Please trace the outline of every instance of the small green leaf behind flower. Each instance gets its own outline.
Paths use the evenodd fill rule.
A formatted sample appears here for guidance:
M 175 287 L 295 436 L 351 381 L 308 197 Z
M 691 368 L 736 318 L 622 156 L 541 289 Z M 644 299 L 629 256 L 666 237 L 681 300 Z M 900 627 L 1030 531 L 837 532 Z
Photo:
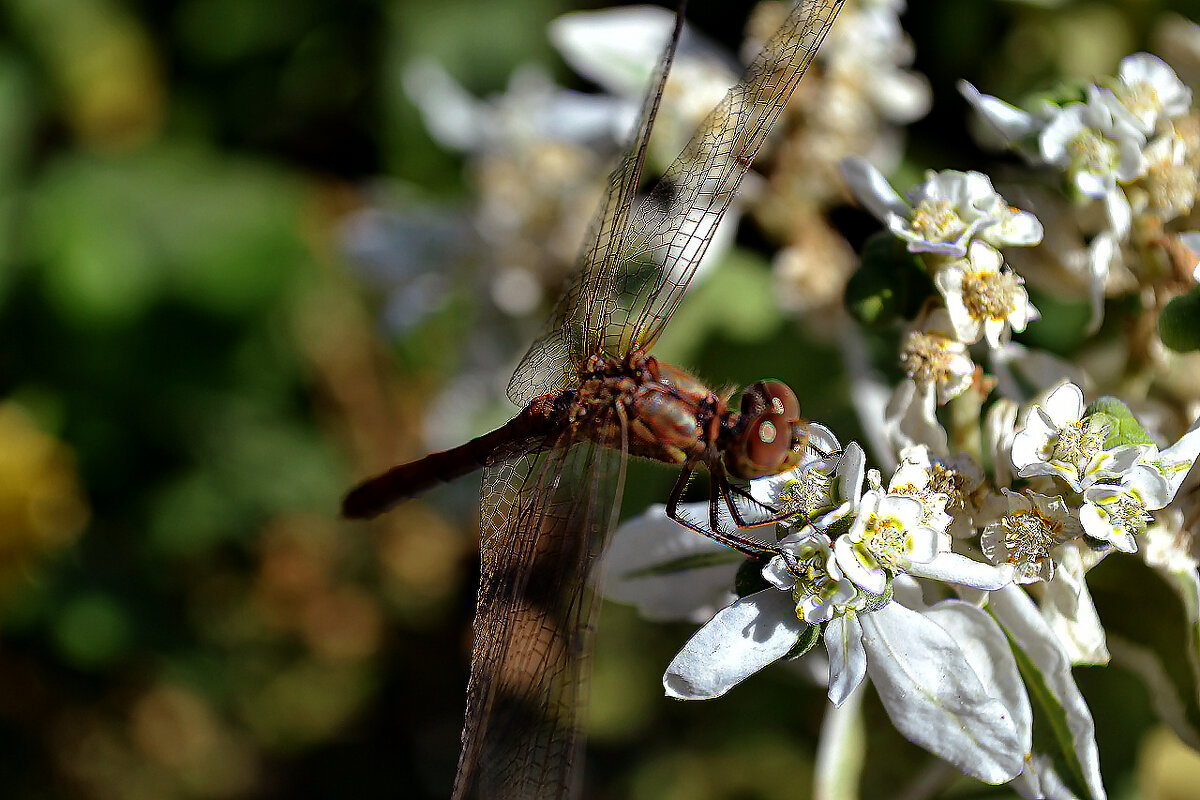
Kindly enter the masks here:
M 901 319 L 914 319 L 926 298 L 937 292 L 924 268 L 920 256 L 909 251 L 902 241 L 887 232 L 879 232 L 872 236 L 863 247 L 860 266 L 847 283 L 845 298 L 847 307 L 856 320 L 869 327 L 878 328 L 887 326 Z
M 1164 307 L 1159 316 L 1158 327 L 1159 335 L 1164 345 L 1177 352 L 1187 352 L 1200 350 L 1200 285 L 1196 285 L 1188 292 L 1173 299 Z
M 1142 427 L 1126 404 L 1117 398 L 1103 397 L 1090 404 L 1085 411 L 1085 416 L 1103 415 L 1103 419 L 1108 423 L 1108 434 L 1103 446 L 1108 450 L 1131 444 L 1155 444 L 1153 437 Z

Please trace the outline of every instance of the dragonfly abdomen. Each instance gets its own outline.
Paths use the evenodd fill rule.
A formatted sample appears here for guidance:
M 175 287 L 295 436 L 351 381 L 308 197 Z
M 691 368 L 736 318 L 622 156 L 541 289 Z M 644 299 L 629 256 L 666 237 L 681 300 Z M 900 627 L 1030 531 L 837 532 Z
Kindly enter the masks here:
M 515 417 L 503 426 L 454 448 L 428 455 L 418 460 L 399 465 L 358 485 L 345 496 L 341 510 L 342 516 L 351 519 L 367 519 L 377 516 L 403 500 L 417 496 L 439 484 L 452 481 L 487 465 L 491 457 L 499 448 L 526 440 L 559 432 L 564 425 L 564 391 L 537 398 Z

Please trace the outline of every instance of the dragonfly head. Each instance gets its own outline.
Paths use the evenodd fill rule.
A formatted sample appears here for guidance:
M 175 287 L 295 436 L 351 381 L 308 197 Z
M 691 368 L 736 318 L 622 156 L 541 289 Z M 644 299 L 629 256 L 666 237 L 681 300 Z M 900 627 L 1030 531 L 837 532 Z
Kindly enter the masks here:
M 800 462 L 808 443 L 809 435 L 808 424 L 800 417 L 800 404 L 793 391 L 782 381 L 775 379 L 763 379 L 750 386 L 742 395 L 738 427 L 724 454 L 725 467 L 732 476 L 743 479 L 753 479 L 775 475 Z

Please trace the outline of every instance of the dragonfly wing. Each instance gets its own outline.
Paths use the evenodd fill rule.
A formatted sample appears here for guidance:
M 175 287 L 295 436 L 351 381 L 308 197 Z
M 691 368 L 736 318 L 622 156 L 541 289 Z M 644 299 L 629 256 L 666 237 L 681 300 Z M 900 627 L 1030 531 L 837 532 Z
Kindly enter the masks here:
M 617 301 L 611 289 L 623 244 L 654 121 L 682 31 L 683 17 L 678 12 L 675 25 L 643 101 L 638 123 L 627 152 L 610 176 L 606 193 L 589 231 L 575 271 L 551 314 L 543 332 L 534 342 L 518 366 L 508 386 L 508 397 L 519 406 L 527 405 L 534 398 L 569 385 L 582 369 L 588 357 L 599 350 L 600 332 L 586 327 L 589 323 L 607 318 L 606 308 Z
M 615 303 L 589 305 L 585 330 L 604 332 L 598 349 L 619 357 L 636 348 L 645 350 L 651 347 L 679 303 L 743 177 L 835 19 L 844 0 L 804 0 L 796 6 L 728 94 L 699 127 L 695 135 L 649 195 L 643 199 L 616 256 L 619 262 L 612 274 L 616 283 L 606 293 L 617 298 Z
M 587 577 L 601 544 L 615 521 L 624 474 L 625 452 L 586 441 L 542 452 L 500 454 L 484 477 L 480 587 L 475 622 L 475 637 L 462 750 L 453 797 L 498 800 L 548 800 L 577 796 L 580 761 L 583 688 L 586 682 L 595 602 Z

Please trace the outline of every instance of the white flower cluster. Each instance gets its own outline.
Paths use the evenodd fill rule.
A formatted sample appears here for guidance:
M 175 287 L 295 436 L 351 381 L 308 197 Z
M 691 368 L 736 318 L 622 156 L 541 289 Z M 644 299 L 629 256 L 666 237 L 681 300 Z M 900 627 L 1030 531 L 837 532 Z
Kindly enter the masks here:
M 775 550 L 766 563 L 747 561 L 677 526 L 659 506 L 619 528 L 609 548 L 610 597 L 637 605 L 650 617 L 708 620 L 674 658 L 663 679 L 667 695 L 686 700 L 718 697 L 772 662 L 795 661 L 822 678 L 834 710 L 851 705 L 869 680 L 899 732 L 980 781 L 1009 784 L 1024 797 L 1104 796 L 1092 716 L 1070 673 L 1072 665 L 1107 662 L 1107 638 L 1087 583 L 1087 572 L 1112 553 L 1130 554 L 1168 579 L 1196 624 L 1200 621 L 1199 547 L 1192 530 L 1199 513 L 1193 466 L 1200 455 L 1200 394 L 1183 389 L 1169 424 L 1163 406 L 1104 397 L 1087 402 L 1081 386 L 1122 385 L 1111 376 L 1010 341 L 1038 316 L 1021 277 L 1036 264 L 1035 252 L 1062 247 L 1065 214 L 1020 194 L 1039 216 L 1012 208 L 981 172 L 933 171 L 904 201 L 865 159 L 846 159 L 840 171 L 856 199 L 884 224 L 899 252 L 928 276 L 928 297 L 901 341 L 899 360 L 906 377 L 890 391 L 850 363 L 863 432 L 883 470 L 869 469 L 863 446 L 838 444 L 830 430 L 811 425 L 824 453 L 779 476 L 752 482 L 750 497 L 788 521 L 742 530 Z M 996 131 L 1042 169 L 1061 171 L 1075 231 L 1086 230 L 1084 205 L 1103 221 L 1083 244 L 1094 309 L 1104 297 L 1100 255 L 1115 264 L 1148 233 L 1192 214 L 1200 156 L 1200 140 L 1189 139 L 1190 95 L 1166 65 L 1147 55 L 1125 60 L 1116 79 L 1033 116 L 968 88 L 967 94 Z M 1034 713 L 1056 718 L 1055 753 L 1032 738 Z M 1149 431 L 1179 435 L 1162 450 Z M 1185 249 L 1200 240 L 1183 233 L 1177 240 Z M 1036 689 L 1026 689 L 1029 668 L 1037 671 Z M 988 376 L 971 353 L 987 358 Z M 703 519 L 705 506 L 684 512 Z M 1170 371 L 1147 359 L 1164 379 Z
M 688 700 L 717 698 L 754 673 L 778 660 L 797 658 L 821 641 L 828 659 L 828 696 L 834 706 L 846 702 L 869 675 L 898 729 L 915 742 L 986 783 L 1010 782 L 1026 796 L 1038 796 L 1044 782 L 1056 780 L 1047 764 L 1033 765 L 1030 702 L 1002 627 L 1024 658 L 1039 658 L 1077 741 L 1074 753 L 1099 787 L 1098 762 L 1090 715 L 1069 674 L 1070 664 L 1089 660 L 1104 632 L 1086 611 L 1092 608 L 1082 573 L 1081 552 L 1098 562 L 1105 546 L 1134 553 L 1153 513 L 1169 504 L 1200 453 L 1200 422 L 1166 451 L 1147 443 L 1111 444 L 1116 431 L 1134 424 L 1114 407 L 1085 407 L 1079 387 L 1066 382 L 1024 411 L 1020 427 L 1013 412 L 990 428 L 991 450 L 1017 482 L 998 486 L 969 455 L 935 456 L 926 445 L 907 445 L 885 486 L 856 442 L 841 449 L 830 431 L 814 424 L 814 437 L 839 454 L 810 460 L 781 475 L 752 482 L 751 495 L 762 505 L 792 514 L 784 524 L 746 529 L 742 533 L 776 543 L 776 556 L 761 565 L 759 587 L 726 604 L 740 557 L 720 558 L 721 548 L 680 527 L 658 506 L 618 529 L 606 556 L 611 572 L 608 596 L 637 606 L 654 619 L 711 617 L 680 651 L 663 676 L 668 696 Z M 1041 610 L 1013 582 L 1049 581 Z M 965 599 L 928 603 L 938 585 L 951 587 Z M 699 503 L 683 513 L 703 518 L 707 504 Z
M 902 342 L 901 362 L 920 396 L 931 406 L 933 392 L 941 404 L 959 395 L 970 386 L 976 369 L 967 348 L 983 339 L 992 350 L 1006 347 L 1011 333 L 1024 331 L 1028 322 L 1038 316 L 1026 292 L 1023 279 L 1004 263 L 1000 247 L 1036 245 L 1043 236 L 1042 226 L 1033 215 L 1007 206 L 985 174 L 949 170 L 928 174 L 924 184 L 910 192 L 910 202 L 902 201 L 876 169 L 862 159 L 848 158 L 841 165 L 842 176 L 857 199 L 918 257 L 940 294 L 941 303 L 927 305 Z
M 1162 278 L 1144 256 L 1149 249 L 1161 252 L 1178 273 L 1200 281 L 1196 260 L 1200 240 L 1192 214 L 1200 185 L 1200 118 L 1191 107 L 1192 95 L 1169 66 L 1153 55 L 1143 53 L 1124 58 L 1115 77 L 1081 87 L 1079 99 L 1060 103 L 1042 100 L 1033 114 L 980 92 L 965 82 L 959 87 L 997 141 L 1021 153 L 1032 166 L 1060 173 L 1064 194 L 1030 192 L 1028 200 L 1040 217 L 1058 220 L 1058 235 L 1048 240 L 1030 266 L 1037 264 L 1040 280 L 1061 287 L 1064 273 L 1086 289 L 1092 308 L 1092 329 L 1101 325 L 1105 293 L 1128 291 L 1130 283 L 1149 285 Z

